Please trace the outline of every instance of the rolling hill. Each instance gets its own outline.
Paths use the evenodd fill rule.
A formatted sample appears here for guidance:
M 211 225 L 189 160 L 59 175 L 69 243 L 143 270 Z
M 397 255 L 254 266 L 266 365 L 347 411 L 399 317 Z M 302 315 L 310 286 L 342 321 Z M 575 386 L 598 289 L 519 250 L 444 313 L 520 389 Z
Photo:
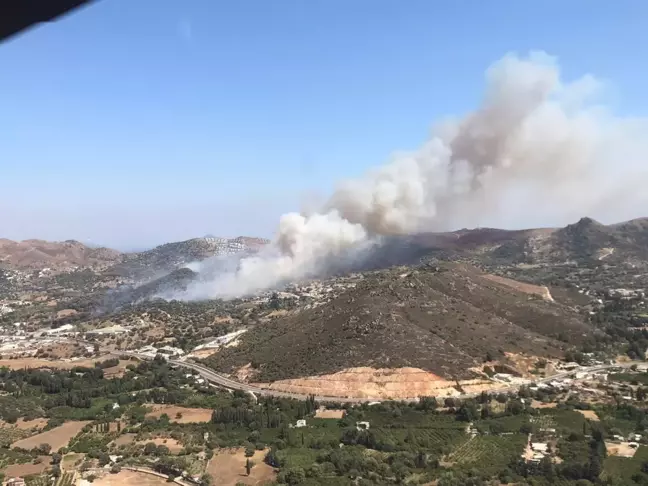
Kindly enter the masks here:
M 6 239 L 0 239 L 0 264 L 9 268 L 42 269 L 48 267 L 54 269 L 67 269 L 75 267 L 105 267 L 121 260 L 122 254 L 118 251 L 106 248 L 92 248 L 74 240 L 69 240 L 62 242 L 51 242 L 33 239 L 18 242 Z
M 305 310 L 288 312 L 285 316 L 251 329 L 241 339 L 236 347 L 225 348 L 207 360 L 208 366 L 231 374 L 251 363 L 250 380 L 265 382 L 335 373 L 352 367 L 391 368 L 411 367 L 429 371 L 445 379 L 466 379 L 475 376 L 470 369 L 483 363 L 487 355 L 503 359 L 506 353 L 519 353 L 538 356 L 560 356 L 565 345 L 581 342 L 591 329 L 581 316 L 567 306 L 551 301 L 545 290 L 486 274 L 466 264 L 445 263 L 438 266 L 399 267 L 366 273 L 359 283 L 328 302 Z

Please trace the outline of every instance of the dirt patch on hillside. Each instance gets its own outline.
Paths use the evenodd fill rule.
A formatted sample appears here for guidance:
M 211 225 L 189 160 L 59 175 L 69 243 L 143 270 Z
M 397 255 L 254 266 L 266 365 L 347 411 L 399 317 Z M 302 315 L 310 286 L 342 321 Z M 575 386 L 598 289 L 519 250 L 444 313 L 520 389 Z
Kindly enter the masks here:
M 375 369 L 367 367 L 347 369 L 334 374 L 276 381 L 272 383 L 257 383 L 256 386 L 278 391 L 322 396 L 346 398 L 405 399 L 414 399 L 421 396 L 452 396 L 459 395 L 460 391 L 455 387 L 456 383 L 442 378 L 434 374 L 417 368 Z M 475 379 L 459 381 L 465 393 L 477 392 L 494 388 L 497 384 L 484 380 Z
M 600 420 L 596 412 L 592 410 L 574 410 L 577 412 L 581 413 L 584 417 L 593 421 L 600 421 Z
M 557 404 L 557 403 L 552 402 L 550 403 L 546 403 L 535 400 L 533 400 L 531 404 L 532 408 L 540 409 L 551 408 L 556 408 Z
M 234 486 L 238 483 L 242 483 L 248 485 L 261 485 L 274 480 L 275 474 L 272 467 L 264 463 L 264 460 L 267 450 L 257 451 L 251 459 L 255 464 L 251 471 L 250 476 L 247 476 L 245 467 L 246 459 L 244 449 L 240 448 L 236 449 L 227 449 L 218 451 L 209 462 L 206 471 L 212 476 L 213 484 L 221 486 Z
M 182 423 L 195 423 L 210 422 L 212 414 L 212 409 L 191 408 L 169 405 L 163 405 L 157 404 L 149 407 L 153 409 L 145 415 L 147 417 L 151 417 L 158 418 L 164 414 L 168 415 L 171 422 Z
M 48 420 L 43 418 L 39 418 L 31 420 L 26 420 L 21 418 L 14 424 L 10 424 L 6 422 L 0 420 L 0 427 L 5 428 L 17 428 L 21 430 L 40 429 L 44 428 L 48 421 Z
M 204 348 L 206 349 L 196 350 L 198 351 L 193 351 L 187 355 L 185 356 L 194 358 L 201 359 L 207 358 L 215 353 L 220 350 L 217 348 Z
M 77 435 L 89 421 L 76 421 L 72 422 L 67 422 L 60 426 L 42 433 L 35 435 L 31 437 L 14 442 L 10 447 L 14 448 L 18 447 L 29 450 L 42 444 L 49 444 L 53 452 L 58 450 L 62 447 L 67 446 L 71 438 Z
M 169 483 L 163 478 L 150 474 L 127 470 L 123 470 L 116 474 L 106 474 L 99 478 L 95 479 L 92 486 L 167 486 L 175 483 Z
M 55 318 L 59 319 L 72 316 L 78 314 L 78 311 L 74 309 L 65 309 L 58 311 Z
M 51 458 L 48 456 L 39 456 L 40 462 L 37 464 L 30 463 L 26 464 L 15 464 L 5 467 L 2 472 L 4 473 L 6 477 L 22 477 L 36 474 L 40 474 L 51 468 Z
M 123 377 L 129 365 L 133 365 L 138 366 L 136 365 L 140 363 L 136 360 L 120 360 L 118 365 L 108 368 L 104 368 L 104 377 L 108 379 L 120 378 Z
M 499 283 L 524 293 L 536 295 L 545 300 L 553 302 L 553 298 L 549 290 L 546 286 L 539 286 L 522 282 L 491 274 L 487 274 L 482 276 L 484 278 Z

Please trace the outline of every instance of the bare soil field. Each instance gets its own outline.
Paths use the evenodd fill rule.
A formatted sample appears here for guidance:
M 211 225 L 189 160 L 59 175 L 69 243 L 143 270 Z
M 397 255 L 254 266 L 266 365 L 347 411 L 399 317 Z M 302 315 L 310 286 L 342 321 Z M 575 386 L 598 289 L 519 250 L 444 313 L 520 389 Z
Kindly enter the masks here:
M 151 474 L 127 470 L 123 470 L 116 474 L 106 474 L 99 478 L 95 479 L 92 486 L 167 486 L 169 483 L 162 478 Z
M 482 276 L 487 279 L 501 284 L 522 292 L 538 296 L 547 301 L 554 301 L 549 290 L 546 286 L 539 286 L 522 282 L 491 274 L 487 274 Z
M 138 362 L 135 360 L 120 360 L 118 365 L 116 366 L 104 369 L 104 376 L 108 379 L 119 378 L 123 377 L 126 371 L 127 366 L 132 364 L 137 365 Z
M 442 378 L 425 370 L 412 368 L 377 369 L 366 367 L 349 368 L 333 374 L 275 381 L 271 383 L 258 383 L 254 385 L 273 390 L 304 394 L 310 394 L 333 397 L 351 397 L 373 399 L 409 399 L 424 396 L 450 396 L 459 395 L 460 391 L 455 387 L 456 383 Z M 466 393 L 486 391 L 499 385 L 486 380 L 463 380 L 459 382 Z
M 31 420 L 25 420 L 24 418 L 20 418 L 15 424 L 10 424 L 1 420 L 0 421 L 0 427 L 5 428 L 17 428 L 21 430 L 42 429 L 47 424 L 48 420 L 44 418 L 39 418 Z
M 273 468 L 263 462 L 267 450 L 257 451 L 251 459 L 255 464 L 251 471 L 251 475 L 247 477 L 245 467 L 246 459 L 243 447 L 235 449 L 224 449 L 219 451 L 215 451 L 215 454 L 208 464 L 206 470 L 212 477 L 214 485 L 225 486 L 234 486 L 238 483 L 242 483 L 248 485 L 262 485 L 275 479 L 275 473 Z
M 605 442 L 607 452 L 609 456 L 613 456 L 626 457 L 630 458 L 633 457 L 637 450 L 637 448 L 630 447 L 628 442 L 617 443 Z
M 115 444 L 116 446 L 127 445 L 133 443 L 135 439 L 136 435 L 136 434 L 131 433 L 127 433 L 119 436 L 111 443 Z
M 140 444 L 144 444 L 152 442 L 159 446 L 159 445 L 163 445 L 167 447 L 171 453 L 176 454 L 180 452 L 184 447 L 180 442 L 175 439 L 167 437 L 157 437 L 150 439 L 146 439 L 139 442 Z
M 30 463 L 26 464 L 15 464 L 7 466 L 3 471 L 6 477 L 22 477 L 34 474 L 39 474 L 51 468 L 51 458 L 48 456 L 40 456 L 41 462 L 37 464 Z
M 330 409 L 322 409 L 324 408 L 316 410 L 315 418 L 330 419 L 340 419 L 344 417 L 345 410 Z
M 201 359 L 207 358 L 215 353 L 220 349 L 216 348 L 205 348 L 207 349 L 196 350 L 198 351 L 193 351 L 187 355 L 189 357 Z
M 574 410 L 582 414 L 584 417 L 593 421 L 600 421 L 599 417 L 598 416 L 595 411 L 591 410 Z
M 540 409 L 547 408 L 556 408 L 557 404 L 552 402 L 550 403 L 544 403 L 536 400 L 532 400 L 531 406 L 534 408 Z
M 145 416 L 157 418 L 166 413 L 169 417 L 171 422 L 182 423 L 193 423 L 210 422 L 212 414 L 212 409 L 191 408 L 169 405 L 163 405 L 157 404 L 151 406 L 152 410 Z M 181 414 L 180 418 L 177 414 Z
M 29 450 L 40 445 L 45 443 L 51 446 L 52 451 L 56 451 L 62 447 L 67 446 L 71 438 L 77 435 L 86 424 L 91 423 L 88 421 L 76 421 L 72 422 L 67 422 L 60 426 L 42 433 L 35 435 L 31 437 L 14 442 L 11 447 L 18 447 Z

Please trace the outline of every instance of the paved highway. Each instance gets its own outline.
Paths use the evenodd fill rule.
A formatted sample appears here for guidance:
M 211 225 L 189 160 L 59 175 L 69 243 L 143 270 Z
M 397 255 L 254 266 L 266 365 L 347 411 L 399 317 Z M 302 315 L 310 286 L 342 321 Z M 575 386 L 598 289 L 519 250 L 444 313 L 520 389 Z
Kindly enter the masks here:
M 169 363 L 196 371 L 207 381 L 229 389 L 251 392 L 257 395 L 300 399 L 305 401 L 310 395 L 299 394 L 266 389 L 233 380 L 202 365 L 189 361 L 169 359 Z M 574 370 L 562 372 L 552 376 L 531 381 L 529 385 L 544 383 L 568 377 L 581 372 L 594 372 L 614 368 L 628 368 L 637 362 L 624 363 L 592 366 L 579 368 Z M 355 403 L 390 401 L 383 398 L 351 398 L 315 396 L 316 400 L 322 402 L 332 402 Z M 520 384 L 505 386 L 501 388 L 489 390 L 488 393 L 506 393 L 518 391 Z M 126 355 L 140 359 L 153 359 L 149 356 L 130 352 L 123 352 L 114 354 Z M 468 393 L 452 397 L 461 399 L 472 398 L 480 395 L 480 393 Z

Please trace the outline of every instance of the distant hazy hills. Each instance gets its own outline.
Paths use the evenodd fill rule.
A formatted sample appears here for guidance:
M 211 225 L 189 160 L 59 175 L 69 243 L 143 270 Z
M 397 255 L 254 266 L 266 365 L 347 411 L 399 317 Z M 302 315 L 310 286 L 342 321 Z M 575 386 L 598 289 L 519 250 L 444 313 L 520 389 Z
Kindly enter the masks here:
M 17 242 L 6 239 L 0 239 L 0 265 L 11 268 L 34 269 L 41 269 L 49 267 L 53 269 L 76 267 L 105 267 L 120 261 L 122 254 L 115 250 L 104 248 L 92 248 L 74 240 L 70 240 L 62 242 L 51 242 L 33 239 Z
M 512 264 L 559 264 L 567 262 L 585 263 L 602 262 L 614 264 L 625 263 L 636 265 L 648 265 L 648 217 L 610 225 L 603 225 L 589 218 L 584 218 L 576 223 L 562 228 L 507 230 L 491 228 L 468 229 L 443 233 L 424 233 L 415 235 L 391 237 L 358 263 L 363 269 L 382 268 L 392 265 L 416 263 L 425 256 L 451 260 L 466 260 L 478 263 L 503 265 Z M 38 240 L 13 241 L 0 238 L 0 264 L 6 267 L 39 269 L 45 267 L 59 268 L 88 267 L 107 269 L 120 275 L 151 276 L 159 272 L 167 272 L 192 261 L 200 261 L 216 255 L 256 251 L 269 241 L 261 238 L 241 237 L 231 239 L 208 236 L 179 242 L 168 243 L 143 252 L 122 253 L 111 249 L 90 247 L 77 241 L 49 242 Z
M 190 262 L 203 260 L 212 256 L 257 250 L 269 241 L 264 239 L 248 237 L 240 237 L 231 239 L 211 237 L 207 237 L 165 244 L 144 252 L 123 253 L 113 249 L 92 247 L 73 240 L 61 242 L 50 242 L 39 240 L 26 240 L 18 242 L 0 238 L 0 266 L 18 269 L 41 269 L 49 267 L 56 270 L 69 269 L 77 267 L 91 268 L 129 275 L 168 271 Z

